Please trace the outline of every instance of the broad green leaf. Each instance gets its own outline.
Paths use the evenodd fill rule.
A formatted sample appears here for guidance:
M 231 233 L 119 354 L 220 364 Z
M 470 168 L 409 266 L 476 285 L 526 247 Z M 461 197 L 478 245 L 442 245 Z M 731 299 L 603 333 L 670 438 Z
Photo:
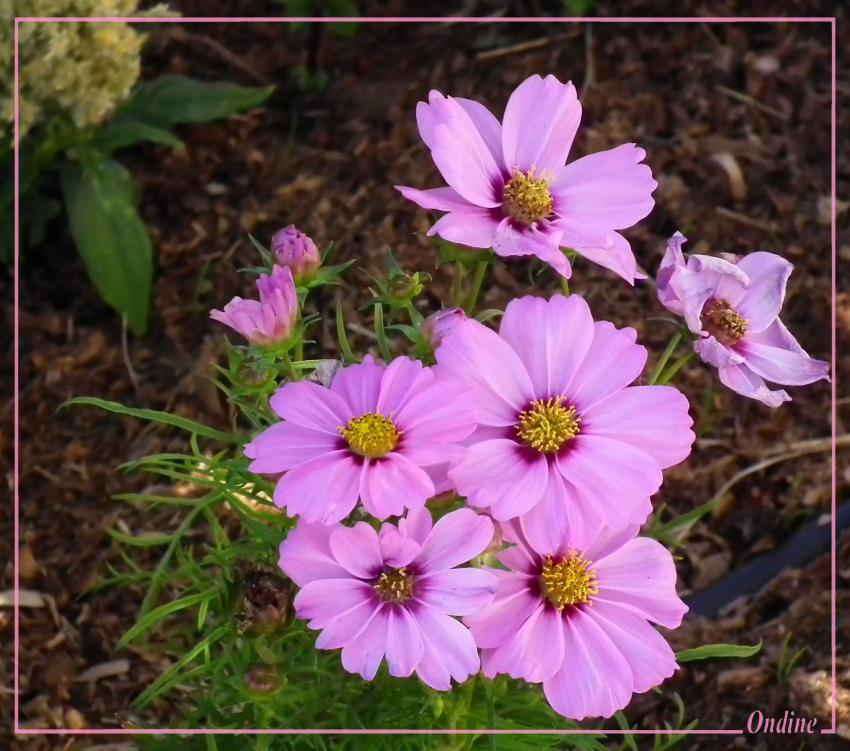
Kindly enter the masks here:
M 225 433 L 192 420 L 165 412 L 155 410 L 129 407 L 119 403 L 92 397 L 83 396 L 70 399 L 61 405 L 60 409 L 69 406 L 93 406 L 107 411 L 132 417 L 139 419 L 166 424 L 188 432 L 226 443 L 238 443 L 244 440 L 243 436 Z
M 131 330 L 137 335 L 143 335 L 146 329 L 153 268 L 151 241 L 146 228 L 136 210 L 132 178 L 122 164 L 94 153 L 85 166 L 72 162 L 63 169 L 61 182 L 73 237 L 89 276 L 104 300 L 117 311 L 126 317 Z
M 695 648 L 683 650 L 676 654 L 677 661 L 681 663 L 686 662 L 708 659 L 723 658 L 746 658 L 754 655 L 760 651 L 762 645 L 761 640 L 758 644 L 750 646 L 719 643 L 705 645 Z
M 274 86 L 258 87 L 245 87 L 225 82 L 205 82 L 182 76 L 164 76 L 139 84 L 126 102 L 116 114 L 115 123 L 136 122 L 163 128 L 179 123 L 204 122 L 228 117 L 233 114 L 259 106 L 269 97 L 274 90 Z
M 94 140 L 94 145 L 99 149 L 108 153 L 142 142 L 149 142 L 172 147 L 176 149 L 185 147 L 183 142 L 167 130 L 141 122 L 119 122 L 109 124 L 101 129 Z

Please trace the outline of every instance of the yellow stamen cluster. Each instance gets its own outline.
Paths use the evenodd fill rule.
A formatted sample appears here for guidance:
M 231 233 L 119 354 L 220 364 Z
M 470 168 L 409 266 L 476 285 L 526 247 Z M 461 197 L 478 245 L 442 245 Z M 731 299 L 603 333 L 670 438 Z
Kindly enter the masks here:
M 361 456 L 372 459 L 380 458 L 394 450 L 403 432 L 398 430 L 390 419 L 378 413 L 368 413 L 351 419 L 346 426 L 340 426 L 340 432 L 352 451 Z
M 725 300 L 714 300 L 707 305 L 702 314 L 702 323 L 706 330 L 722 344 L 729 346 L 736 344 L 742 339 L 746 332 L 748 325 L 748 321 L 739 315 L 735 309 Z
M 546 218 L 552 212 L 553 200 L 547 179 L 543 177 L 535 178 L 533 168 L 525 174 L 515 169 L 509 181 L 505 184 L 503 194 L 503 210 L 505 214 L 523 225 L 528 225 Z
M 572 554 L 555 561 L 550 554 L 545 557 L 540 579 L 541 588 L 546 598 L 561 612 L 567 605 L 579 605 L 590 601 L 591 596 L 598 594 L 598 584 L 595 570 L 590 569 L 591 562 L 577 554 Z
M 381 599 L 385 602 L 403 603 L 412 598 L 414 578 L 403 566 L 402 568 L 396 569 L 381 573 L 373 587 Z
M 581 420 L 573 406 L 564 406 L 564 396 L 557 396 L 542 400 L 532 401 L 527 409 L 519 413 L 518 422 L 515 427 L 517 436 L 526 446 L 542 453 L 554 453 L 560 450 L 564 444 L 579 433 Z

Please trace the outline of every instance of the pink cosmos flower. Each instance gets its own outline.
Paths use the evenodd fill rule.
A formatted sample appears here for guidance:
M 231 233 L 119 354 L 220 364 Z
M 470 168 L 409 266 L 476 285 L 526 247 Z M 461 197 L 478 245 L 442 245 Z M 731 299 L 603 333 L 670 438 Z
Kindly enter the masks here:
M 285 342 L 293 334 L 298 315 L 297 295 L 290 270 L 279 266 L 274 266 L 270 274 L 261 274 L 256 281 L 260 300 L 246 300 L 236 295 L 222 310 L 212 310 L 209 317 L 230 327 L 253 344 L 260 346 L 276 345 Z
M 271 249 L 279 265 L 289 268 L 296 282 L 308 280 L 314 276 L 321 263 L 321 256 L 312 238 L 299 230 L 293 225 L 288 225 L 273 236 Z
M 647 357 L 632 328 L 616 329 L 609 321 L 594 322 L 588 305 L 581 297 L 556 295 L 549 301 L 534 297 L 515 299 L 507 306 L 498 334 L 473 319 L 457 324 L 436 352 L 437 369 L 443 376 L 460 380 L 471 388 L 480 427 L 467 442 L 469 448 L 449 471 L 449 477 L 471 506 L 486 507 L 497 521 L 521 516 L 526 533 L 537 546 L 553 548 L 569 535 L 588 534 L 603 524 L 616 528 L 642 523 L 652 509 L 649 498 L 662 484 L 662 470 L 688 457 L 694 438 L 687 400 L 677 389 L 666 386 L 628 386 L 642 371 Z
M 434 526 L 426 508 L 409 512 L 396 526 L 384 523 L 379 533 L 363 521 L 350 528 L 340 525 L 323 526 L 300 522 L 280 546 L 280 567 L 301 589 L 294 601 L 297 617 L 309 621 L 309 627 L 321 631 L 316 643 L 317 649 L 342 649 L 343 668 L 372 681 L 385 655 L 391 676 L 408 677 L 415 671 L 422 681 L 436 690 L 449 690 L 451 678 L 460 683 L 479 670 L 479 657 L 471 633 L 451 615 L 466 615 L 489 605 L 498 584 L 494 575 L 478 568 L 454 568 L 480 554 L 490 543 L 493 533 L 492 521 L 466 508 L 444 515 Z
M 779 256 L 768 252 L 754 252 L 742 258 L 731 256 L 725 258 L 691 254 L 686 261 L 681 249 L 686 239 L 679 231 L 670 238 L 657 277 L 659 299 L 668 309 L 684 318 L 690 330 L 699 337 L 694 344 L 694 349 L 705 362 L 717 368 L 722 383 L 739 394 L 756 399 L 771 407 L 776 407 L 791 398 L 785 390 L 769 390 L 764 380 L 787 385 L 805 385 L 822 379 L 829 380 L 829 362 L 812 359 L 778 318 L 784 300 L 787 281 L 794 265 Z
M 419 131 L 448 187 L 426 190 L 396 186 L 405 197 L 424 208 L 448 212 L 428 231 L 452 242 L 477 248 L 491 248 L 500 256 L 534 255 L 552 266 L 561 276 L 570 277 L 570 264 L 560 248 L 566 247 L 614 272 L 632 284 L 640 275 L 629 243 L 617 230 L 628 228 L 647 215 L 655 204 L 651 194 L 657 185 L 648 166 L 640 164 L 646 153 L 634 143 L 586 156 L 564 166 L 581 119 L 581 109 L 573 83 L 562 84 L 556 77 L 534 75 L 522 83 L 510 96 L 501 124 L 488 109 L 476 101 L 430 92 L 428 103 L 419 102 L 416 113 Z
M 278 482 L 274 494 L 274 503 L 308 522 L 334 523 L 346 518 L 360 498 L 367 512 L 380 519 L 403 513 L 405 508 L 421 507 L 436 491 L 428 471 L 451 462 L 461 447 L 457 444 L 475 429 L 474 416 L 466 389 L 461 384 L 436 381 L 433 370 L 407 357 L 398 357 L 385 367 L 367 356 L 362 363 L 338 370 L 329 387 L 306 381 L 286 383 L 270 398 L 270 407 L 283 421 L 270 426 L 244 447 L 245 455 L 254 460 L 248 468 L 257 473 L 285 473 Z
M 534 683 L 542 682 L 546 699 L 558 713 L 576 720 L 597 716 L 608 717 L 627 705 L 633 693 L 644 693 L 672 675 L 677 667 L 675 656 L 665 639 L 650 625 L 650 621 L 669 628 L 677 628 L 688 609 L 676 594 L 676 572 L 672 556 L 662 545 L 649 538 L 635 537 L 636 525 L 615 532 L 609 528 L 589 540 L 569 535 L 553 548 L 532 545 L 515 521 L 502 524 L 505 538 L 516 544 L 495 556 L 508 570 L 489 569 L 500 581 L 493 604 L 464 618 L 482 652 L 483 673 L 489 677 L 502 673 Z

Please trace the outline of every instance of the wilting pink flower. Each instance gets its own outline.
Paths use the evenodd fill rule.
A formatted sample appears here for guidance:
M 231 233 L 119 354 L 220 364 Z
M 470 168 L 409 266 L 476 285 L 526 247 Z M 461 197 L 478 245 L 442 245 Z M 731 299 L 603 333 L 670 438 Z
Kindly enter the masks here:
M 443 309 L 432 314 L 426 319 L 422 326 L 422 333 L 426 341 L 430 346 L 434 348 L 438 347 L 442 340 L 454 327 L 458 323 L 468 318 L 462 308 L 449 308 Z
M 256 282 L 259 293 L 259 301 L 234 297 L 222 310 L 212 310 L 209 317 L 230 327 L 253 344 L 260 346 L 274 345 L 283 343 L 293 334 L 298 314 L 297 296 L 290 269 L 274 265 L 270 275 L 261 274 Z
M 504 536 L 516 544 L 495 557 L 509 570 L 488 569 L 500 580 L 493 604 L 464 618 L 482 652 L 483 673 L 490 677 L 502 673 L 534 683 L 542 682 L 547 700 L 556 711 L 568 718 L 607 717 L 626 706 L 633 694 L 645 692 L 672 675 L 677 667 L 675 656 L 665 639 L 648 622 L 653 622 L 669 628 L 677 628 L 688 609 L 676 594 L 676 570 L 670 553 L 654 539 L 635 537 L 636 525 L 616 532 L 608 529 L 589 540 L 567 536 L 555 547 L 539 547 L 526 538 L 517 522 L 503 524 Z
M 404 196 L 424 208 L 448 212 L 428 231 L 449 241 L 477 248 L 491 248 L 500 256 L 534 255 L 552 266 L 561 276 L 570 277 L 570 265 L 560 248 L 565 247 L 611 270 L 631 283 L 640 275 L 629 243 L 617 230 L 628 228 L 647 215 L 655 204 L 651 194 L 657 185 L 648 166 L 641 164 L 646 152 L 632 143 L 584 157 L 564 166 L 581 119 L 581 109 L 573 83 L 563 84 L 551 74 L 544 79 L 537 74 L 524 81 L 510 96 L 501 124 L 488 109 L 476 101 L 445 96 L 433 90 L 427 103 L 419 102 L 416 113 L 420 133 L 448 187 L 426 190 L 397 186 Z
M 460 683 L 479 670 L 479 658 L 472 635 L 459 621 L 449 616 L 473 613 L 489 605 L 498 584 L 494 575 L 477 568 L 454 568 L 480 554 L 492 539 L 493 525 L 489 519 L 465 508 L 448 514 L 433 525 L 427 509 L 417 509 L 399 521 L 398 527 L 384 523 L 379 533 L 363 521 L 353 527 L 313 525 L 301 521 L 280 546 L 280 568 L 302 588 L 294 600 L 297 617 L 308 620 L 310 628 L 321 631 L 316 643 L 317 649 L 342 649 L 343 668 L 372 681 L 385 655 L 391 676 L 406 677 L 415 672 L 429 686 L 438 690 L 449 690 L 451 678 Z
M 602 524 L 617 528 L 642 523 L 651 510 L 649 498 L 663 482 L 661 470 L 687 458 L 695 438 L 685 396 L 669 386 L 627 386 L 640 375 L 646 360 L 646 349 L 635 343 L 636 333 L 632 328 L 617 329 L 607 321 L 594 322 L 589 307 L 581 297 L 556 295 L 549 301 L 534 297 L 515 299 L 507 306 L 498 334 L 472 319 L 458 324 L 436 350 L 437 370 L 447 378 L 456 378 L 471 388 L 480 428 L 466 442 L 470 447 L 449 472 L 449 477 L 471 506 L 486 507 L 497 521 L 522 516 L 527 533 L 537 546 L 554 547 L 569 535 L 588 534 Z
M 270 426 L 244 447 L 245 455 L 254 460 L 248 468 L 257 473 L 285 473 L 275 486 L 274 503 L 306 521 L 328 524 L 345 519 L 360 498 L 367 512 L 380 519 L 404 513 L 405 508 L 421 507 L 435 492 L 434 482 L 425 468 L 432 469 L 451 462 L 460 448 L 458 444 L 475 429 L 474 416 L 467 391 L 462 385 L 435 380 L 433 370 L 410 358 L 398 357 L 385 367 L 366 357 L 362 363 L 339 370 L 328 388 L 309 381 L 287 382 L 270 398 L 270 407 L 283 421 Z
M 774 253 L 754 252 L 742 258 L 692 255 L 685 259 L 682 248 L 686 238 L 678 232 L 670 238 L 657 277 L 659 299 L 668 309 L 684 318 L 690 330 L 699 337 L 694 344 L 694 349 L 705 362 L 717 368 L 722 383 L 739 394 L 756 399 L 774 408 L 791 399 L 785 390 L 769 390 L 764 380 L 786 385 L 803 385 L 828 378 L 829 362 L 812 359 L 778 318 L 784 300 L 787 282 L 794 265 Z
M 293 225 L 289 225 L 275 234 L 272 240 L 271 249 L 277 264 L 289 268 L 296 283 L 313 277 L 320 266 L 321 258 L 318 249 L 312 239 Z

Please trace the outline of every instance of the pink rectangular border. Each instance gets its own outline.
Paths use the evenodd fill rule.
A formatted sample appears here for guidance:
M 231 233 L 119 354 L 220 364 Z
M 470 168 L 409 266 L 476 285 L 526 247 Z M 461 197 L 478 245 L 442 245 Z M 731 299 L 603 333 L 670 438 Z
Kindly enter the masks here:
M 431 729 L 239 729 L 103 728 L 78 730 L 61 728 L 20 728 L 19 685 L 20 650 L 19 553 L 20 538 L 19 439 L 20 416 L 18 396 L 20 383 L 19 258 L 20 227 L 19 222 L 19 26 L 21 22 L 53 22 L 214 23 L 284 23 L 303 22 L 330 23 L 338 22 L 385 23 L 721 23 L 829 23 L 831 27 L 831 249 L 832 299 L 831 354 L 833 366 L 836 361 L 836 276 L 837 272 L 836 239 L 836 141 L 837 134 L 836 105 L 836 17 L 616 17 L 596 18 L 574 17 L 519 17 L 499 18 L 477 17 L 108 17 L 18 17 L 14 18 L 14 248 L 14 451 L 13 466 L 14 488 L 14 664 L 13 734 L 18 735 L 400 735 L 578 735 L 584 734 L 628 735 L 745 735 L 744 729 L 642 730 L 604 730 L 586 729 L 564 730 Z M 832 694 L 831 727 L 821 729 L 821 734 L 837 734 L 836 635 L 836 565 L 837 539 L 835 519 L 837 498 L 836 453 L 836 410 L 837 374 L 833 372 L 831 386 L 831 451 L 832 471 L 831 494 L 831 675 Z

